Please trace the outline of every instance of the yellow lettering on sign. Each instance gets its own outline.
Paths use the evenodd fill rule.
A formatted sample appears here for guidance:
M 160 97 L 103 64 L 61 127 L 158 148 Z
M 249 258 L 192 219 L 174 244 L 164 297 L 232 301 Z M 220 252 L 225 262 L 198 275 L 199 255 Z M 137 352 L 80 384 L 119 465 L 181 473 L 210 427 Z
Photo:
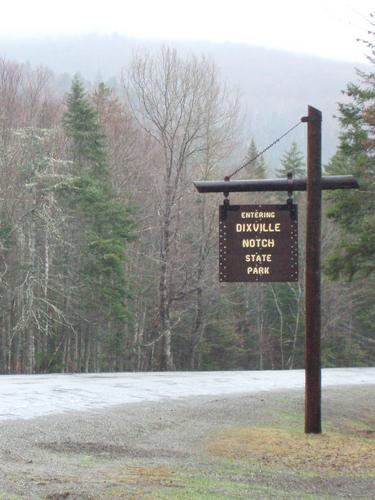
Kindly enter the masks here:
M 252 239 L 242 239 L 242 248 L 261 248 L 274 247 L 275 245 L 275 240 L 273 239 L 268 239 L 254 238 Z
M 238 232 L 280 232 L 280 223 L 245 223 L 247 224 L 241 223 L 237 223 L 235 227 L 237 233 Z
M 270 254 L 246 254 L 245 256 L 245 260 L 247 263 L 251 262 L 255 262 L 259 263 L 264 262 L 271 262 L 272 260 L 272 255 Z
M 269 212 L 261 211 L 254 211 L 250 212 L 241 212 L 241 218 L 244 219 L 254 218 L 258 219 L 258 218 L 262 219 L 269 218 L 275 218 L 275 212 L 273 211 Z
M 257 275 L 261 276 L 264 275 L 268 275 L 270 274 L 269 267 L 248 267 L 247 270 L 247 274 L 253 275 Z

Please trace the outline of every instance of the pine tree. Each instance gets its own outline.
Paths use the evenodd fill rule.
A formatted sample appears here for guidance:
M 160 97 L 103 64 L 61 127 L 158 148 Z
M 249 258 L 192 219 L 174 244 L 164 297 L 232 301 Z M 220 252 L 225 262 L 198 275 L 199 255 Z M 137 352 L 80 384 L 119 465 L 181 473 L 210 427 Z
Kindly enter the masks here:
M 348 85 L 346 94 L 353 101 L 348 104 L 340 104 L 340 121 L 342 128 L 339 147 L 337 153 L 333 158 L 327 168 L 327 172 L 332 175 L 353 174 L 359 182 L 361 189 L 348 191 L 338 190 L 330 194 L 331 205 L 327 215 L 338 224 L 341 230 L 341 238 L 336 249 L 327 262 L 327 270 L 334 279 L 340 276 L 351 278 L 367 276 L 375 270 L 375 199 L 374 195 L 375 185 L 375 158 L 374 154 L 375 122 L 373 118 L 375 114 L 375 74 L 362 74 L 364 87 L 353 84 Z
M 87 98 L 82 84 L 77 75 L 73 80 L 70 92 L 67 97 L 67 110 L 64 115 L 63 119 L 63 123 L 67 136 L 71 138 L 71 147 L 72 158 L 75 164 L 75 169 L 81 174 L 90 172 L 96 176 L 101 174 L 106 175 L 104 136 L 99 126 L 97 114 Z
M 83 309 L 79 314 L 98 334 L 99 330 L 106 330 L 105 343 L 108 350 L 113 349 L 122 352 L 128 314 L 129 290 L 125 274 L 126 248 L 130 235 L 132 225 L 129 210 L 115 198 L 111 185 L 109 172 L 106 163 L 106 154 L 104 140 L 97 114 L 85 93 L 83 86 L 79 80 L 75 78 L 70 92 L 67 98 L 67 110 L 63 119 L 64 128 L 71 145 L 71 155 L 73 162 L 73 180 L 65 185 L 63 190 L 67 205 L 74 220 L 78 221 L 79 229 L 74 231 L 75 237 L 80 239 L 73 243 L 78 245 L 76 266 L 80 285 L 79 305 Z M 119 368 L 116 363 L 111 368 Z
M 333 279 L 345 279 L 351 282 L 352 290 L 356 294 L 353 310 L 353 319 L 356 334 L 350 344 L 352 352 L 358 353 L 354 362 L 373 362 L 374 357 L 373 338 L 373 318 L 375 314 L 374 302 L 368 299 L 373 296 L 375 269 L 375 133 L 375 72 L 358 72 L 361 80 L 359 84 L 349 83 L 345 93 L 350 101 L 339 105 L 339 117 L 342 131 L 337 152 L 326 169 L 330 175 L 353 174 L 360 184 L 360 190 L 335 190 L 327 196 L 330 202 L 328 215 L 336 224 L 339 230 L 339 236 L 335 246 L 325 264 L 325 271 Z M 371 50 L 369 62 L 375 66 L 375 45 L 371 42 L 366 43 Z
M 249 179 L 262 179 L 266 178 L 267 170 L 265 162 L 263 156 L 257 157 L 259 153 L 257 146 L 253 138 L 252 139 L 244 162 L 249 162 L 248 166 L 245 169 L 246 174 Z
M 303 177 L 306 173 L 306 169 L 303 155 L 300 151 L 298 147 L 297 143 L 293 142 L 290 148 L 283 156 L 281 160 L 281 167 L 276 171 L 277 177 L 281 178 L 285 178 L 290 171 L 294 178 Z

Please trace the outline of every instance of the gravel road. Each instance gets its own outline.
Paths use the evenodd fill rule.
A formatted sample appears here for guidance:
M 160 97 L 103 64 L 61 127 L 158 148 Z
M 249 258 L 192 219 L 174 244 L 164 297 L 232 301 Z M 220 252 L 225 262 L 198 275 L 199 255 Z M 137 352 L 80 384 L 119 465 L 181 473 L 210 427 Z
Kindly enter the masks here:
M 375 498 L 375 478 L 373 474 L 343 476 L 340 471 L 318 476 L 308 471 L 279 469 L 249 459 L 249 463 L 223 460 L 208 453 L 207 444 L 211 438 L 224 429 L 248 426 L 290 426 L 294 428 L 303 426 L 303 391 L 291 390 L 218 396 L 200 396 L 173 400 L 127 404 L 94 411 L 74 412 L 25 420 L 4 420 L 0 422 L 0 499 L 9 500 L 18 498 L 37 499 L 176 498 L 332 498 Z M 365 426 L 368 437 L 372 439 L 375 433 L 375 386 L 367 385 L 353 387 L 325 388 L 323 398 L 324 426 L 338 428 L 349 425 L 356 429 Z

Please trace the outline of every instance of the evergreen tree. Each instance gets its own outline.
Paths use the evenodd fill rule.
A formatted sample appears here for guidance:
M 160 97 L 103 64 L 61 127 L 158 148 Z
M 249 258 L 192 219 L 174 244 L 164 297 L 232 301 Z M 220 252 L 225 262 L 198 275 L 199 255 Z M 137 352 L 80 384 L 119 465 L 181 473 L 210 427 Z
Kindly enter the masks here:
M 357 353 L 356 362 L 373 362 L 374 353 L 373 342 L 373 323 L 371 319 L 375 314 L 374 302 L 367 299 L 373 295 L 375 270 L 375 92 L 375 72 L 359 72 L 360 83 L 349 83 L 345 93 L 350 101 L 339 105 L 339 117 L 342 130 L 338 150 L 327 168 L 327 172 L 332 175 L 353 174 L 360 184 L 360 190 L 338 190 L 328 194 L 331 203 L 327 214 L 339 227 L 339 237 L 335 246 L 325 264 L 326 273 L 333 279 L 347 279 L 352 283 L 352 287 L 356 292 L 355 305 L 353 313 L 356 335 L 353 339 L 351 350 Z M 375 61 L 375 45 L 371 42 L 367 43 L 371 51 L 369 61 L 374 67 Z
M 97 335 L 100 330 L 106 330 L 104 345 L 109 349 L 119 352 L 124 347 L 129 294 L 125 273 L 126 249 L 132 225 L 128 209 L 116 199 L 112 189 L 106 159 L 104 139 L 96 112 L 93 108 L 80 81 L 75 78 L 67 98 L 67 110 L 63 119 L 63 124 L 71 145 L 71 154 L 73 161 L 73 180 L 65 185 L 63 191 L 70 213 L 79 226 L 74 231 L 74 236 L 80 240 L 73 243 L 79 247 L 76 256 L 77 275 L 80 285 L 79 303 L 82 308 L 80 315 Z M 112 368 L 118 368 L 116 362 Z
M 336 190 L 328 196 L 332 203 L 327 215 L 336 222 L 341 230 L 341 238 L 336 249 L 327 262 L 327 270 L 333 278 L 344 276 L 349 278 L 367 276 L 375 270 L 375 199 L 374 195 L 375 185 L 375 103 L 375 73 L 361 74 L 363 86 L 355 84 L 348 84 L 346 95 L 351 98 L 351 103 L 339 104 L 342 132 L 338 150 L 327 168 L 327 172 L 332 175 L 353 174 L 361 186 L 361 190 Z
M 67 110 L 64 115 L 63 119 L 63 123 L 67 136 L 71 138 L 71 151 L 76 170 L 79 174 L 90 173 L 96 176 L 102 174 L 107 175 L 105 160 L 104 136 L 98 123 L 98 118 L 96 112 L 90 103 L 85 93 L 84 88 L 77 75 L 73 80 L 70 92 L 67 97 Z
M 252 139 L 244 162 L 250 162 L 245 169 L 246 174 L 249 179 L 262 179 L 266 178 L 267 171 L 265 162 L 263 156 L 257 157 L 259 153 L 257 146 L 253 138 Z
M 306 169 L 303 155 L 300 151 L 298 147 L 297 143 L 293 142 L 290 148 L 283 156 L 281 160 L 281 168 L 277 169 L 276 173 L 278 178 L 285 178 L 290 171 L 293 175 L 293 177 L 298 178 L 304 176 L 306 173 Z

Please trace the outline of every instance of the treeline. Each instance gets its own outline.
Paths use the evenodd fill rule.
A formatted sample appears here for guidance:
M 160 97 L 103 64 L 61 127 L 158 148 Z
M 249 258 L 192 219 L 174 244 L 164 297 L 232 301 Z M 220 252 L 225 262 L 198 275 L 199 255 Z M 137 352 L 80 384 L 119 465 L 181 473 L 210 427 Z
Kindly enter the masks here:
M 219 284 L 217 267 L 218 207 L 222 197 L 196 194 L 191 181 L 224 177 L 243 145 L 237 143 L 239 101 L 220 81 L 215 66 L 203 57 L 179 57 L 175 51 L 165 48 L 157 53 L 138 53 L 122 76 L 123 88 L 120 96 L 102 82 L 88 92 L 78 77 L 74 78 L 69 94 L 62 96 L 54 89 L 51 73 L 1 59 L 0 69 L 0 372 L 7 373 L 66 372 L 195 369 L 270 369 L 303 367 L 304 347 L 303 279 L 304 235 L 304 194 L 298 194 L 300 229 L 300 279 L 298 283 L 275 284 Z M 366 289 L 353 272 L 349 283 L 323 281 L 323 349 L 325 366 L 368 364 L 373 359 L 371 283 L 371 273 L 367 272 Z M 291 171 L 297 176 L 304 173 L 304 159 L 296 144 L 291 144 L 282 158 L 278 176 Z M 324 253 L 334 252 L 343 239 L 340 226 L 326 220 L 323 237 Z M 246 177 L 267 177 L 267 167 L 262 157 L 247 166 Z M 238 195 L 235 202 L 281 202 L 279 196 Z M 333 217 L 339 217 L 341 199 L 329 201 Z M 250 140 L 247 154 L 250 159 L 257 154 L 257 145 Z M 336 258 L 334 267 L 337 278 L 341 268 Z M 332 169 L 339 164 L 333 160 Z

